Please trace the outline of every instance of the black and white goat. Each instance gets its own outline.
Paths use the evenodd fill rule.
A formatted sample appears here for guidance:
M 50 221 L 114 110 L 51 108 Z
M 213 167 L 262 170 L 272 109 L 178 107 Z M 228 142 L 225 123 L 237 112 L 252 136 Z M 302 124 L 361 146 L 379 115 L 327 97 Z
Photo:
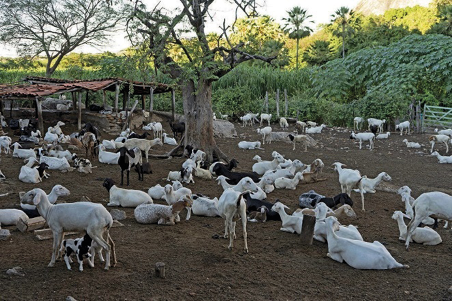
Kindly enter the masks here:
M 71 265 L 72 261 L 71 256 L 74 253 L 76 257 L 79 264 L 79 271 L 83 271 L 83 259 L 88 257 L 89 266 L 93 267 L 91 260 L 91 255 L 90 251 L 93 243 L 95 244 L 92 239 L 87 233 L 82 238 L 70 239 L 63 240 L 60 251 L 63 255 L 64 260 L 68 269 L 71 270 Z
M 138 180 L 143 181 L 143 170 L 141 169 L 142 159 L 141 150 L 137 148 L 130 149 L 130 150 L 125 147 L 121 147 L 118 151 L 120 154 L 118 161 L 118 163 L 121 169 L 121 187 L 123 184 L 123 176 L 125 169 L 127 172 L 127 186 L 129 186 L 129 175 L 131 167 L 138 166 Z

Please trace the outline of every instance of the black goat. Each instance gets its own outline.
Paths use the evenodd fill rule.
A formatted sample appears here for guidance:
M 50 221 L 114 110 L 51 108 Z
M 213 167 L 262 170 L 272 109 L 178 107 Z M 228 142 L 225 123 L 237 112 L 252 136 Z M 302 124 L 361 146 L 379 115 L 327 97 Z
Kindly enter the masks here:
M 138 174 L 138 180 L 143 181 L 143 175 L 141 165 L 141 158 L 138 156 L 141 156 L 141 150 L 137 149 L 139 151 L 137 152 L 133 149 L 128 150 L 126 147 L 122 147 L 116 152 L 120 152 L 120 156 L 118 160 L 118 165 L 120 166 L 121 170 L 121 187 L 123 184 L 123 176 L 124 170 L 127 170 L 127 186 L 129 186 L 129 178 L 130 168 L 135 166 L 137 165 L 139 166 L 137 170 Z
M 89 107 L 89 109 L 90 111 L 99 112 L 103 110 L 105 108 L 102 106 L 100 106 L 96 104 L 91 104 Z
M 78 137 L 82 137 L 86 132 L 90 132 L 94 134 L 97 140 L 99 139 L 100 135 L 99 129 L 95 126 L 88 122 L 87 122 L 79 133 Z
M 173 133 L 174 138 L 177 139 L 177 135 L 178 133 L 180 134 L 180 138 L 182 138 L 182 136 L 185 132 L 185 122 L 179 122 L 177 123 L 170 121 L 169 120 L 169 124 L 171 129 Z
M 213 167 L 213 171 L 217 176 L 222 175 L 229 179 L 226 182 L 232 185 L 237 185 L 240 180 L 245 177 L 249 177 L 256 183 L 260 182 L 259 181 L 259 177 L 260 177 L 256 172 L 246 173 L 232 172 L 228 170 L 226 166 L 223 164 L 217 164 Z
M 137 165 L 135 165 L 135 171 L 142 174 L 151 174 L 153 173 L 151 167 L 150 163 L 148 162 L 144 162 L 144 163 Z
M 351 198 L 349 197 L 347 193 L 341 193 L 332 198 L 322 198 L 317 202 L 321 202 L 325 203 L 329 208 L 335 209 L 339 205 L 349 204 L 347 205 L 353 206 L 353 202 Z M 310 203 L 313 205 L 314 208 L 317 204 L 314 200 L 314 204 Z
M 247 213 L 254 211 L 258 211 L 258 210 L 261 206 L 265 206 L 268 210 L 267 215 L 267 220 L 270 220 L 281 221 L 281 219 L 280 215 L 276 212 L 271 210 L 271 209 L 274 204 L 273 204 L 269 202 L 257 199 L 252 198 L 249 193 L 245 193 L 243 196 L 246 201 L 247 211 Z
M 132 133 L 126 138 L 131 139 L 131 138 L 146 139 L 150 134 L 148 132 L 144 132 L 144 133 L 140 135 L 134 132 Z
M 376 135 L 379 128 L 379 126 L 377 125 L 371 125 L 370 128 L 371 132 L 375 135 Z
M 229 171 L 232 171 L 232 169 L 237 167 L 239 162 L 234 158 L 230 160 L 228 164 L 225 164 L 221 162 L 217 162 L 211 163 L 216 165 L 220 164 L 224 165 Z M 213 172 L 213 168 L 212 166 L 212 170 Z

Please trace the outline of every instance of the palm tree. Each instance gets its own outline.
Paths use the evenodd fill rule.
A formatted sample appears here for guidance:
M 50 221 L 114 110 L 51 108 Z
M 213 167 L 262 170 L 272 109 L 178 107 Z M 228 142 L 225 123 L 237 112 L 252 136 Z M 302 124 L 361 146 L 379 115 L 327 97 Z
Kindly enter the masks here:
M 339 29 L 334 31 L 333 34 L 342 38 L 342 55 L 344 59 L 345 57 L 345 39 L 346 37 L 351 35 L 354 31 L 353 27 L 351 27 L 350 23 L 354 13 L 354 11 L 346 7 L 342 7 L 339 9 L 333 14 L 330 16 L 334 19 L 331 20 L 332 23 L 336 23 L 339 25 Z
M 302 10 L 299 6 L 295 6 L 291 10 L 287 12 L 289 16 L 288 18 L 282 18 L 286 23 L 284 27 L 284 30 L 289 33 L 289 38 L 296 39 L 296 69 L 298 69 L 299 63 L 298 65 L 299 49 L 299 40 L 310 35 L 313 30 L 309 27 L 304 25 L 304 23 L 309 22 L 313 23 L 313 21 L 309 21 L 307 20 L 313 16 L 307 14 L 307 10 L 303 9 Z

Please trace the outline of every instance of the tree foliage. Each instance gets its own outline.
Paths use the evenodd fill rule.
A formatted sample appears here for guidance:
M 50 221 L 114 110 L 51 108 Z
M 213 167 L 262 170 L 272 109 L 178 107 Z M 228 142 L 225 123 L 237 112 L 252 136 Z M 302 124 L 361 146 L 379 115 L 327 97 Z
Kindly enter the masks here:
M 46 76 L 51 76 L 59 65 L 63 57 L 80 46 L 85 45 L 99 46 L 106 41 L 109 33 L 117 24 L 120 18 L 116 7 L 109 5 L 103 0 L 69 0 L 65 1 L 51 0 L 0 0 L 0 42 L 13 45 L 20 55 L 36 56 L 43 54 L 47 57 L 46 70 Z

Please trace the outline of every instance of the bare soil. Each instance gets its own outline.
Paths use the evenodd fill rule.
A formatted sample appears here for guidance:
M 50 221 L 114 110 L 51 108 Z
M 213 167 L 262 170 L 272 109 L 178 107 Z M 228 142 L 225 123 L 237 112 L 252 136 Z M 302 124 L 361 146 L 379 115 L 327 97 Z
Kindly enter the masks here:
M 366 211 L 362 211 L 358 193 L 352 193 L 357 219 L 342 218 L 341 223 L 357 225 L 365 241 L 381 241 L 398 262 L 409 265 L 410 269 L 379 270 L 356 270 L 344 263 L 339 263 L 327 257 L 327 244 L 316 241 L 310 246 L 301 245 L 299 235 L 280 231 L 281 222 L 248 223 L 249 254 L 244 254 L 241 226 L 237 226 L 237 238 L 233 251 L 227 250 L 228 240 L 222 238 L 214 239 L 215 235 L 223 236 L 224 219 L 195 216 L 174 226 L 142 225 L 135 221 L 132 208 L 122 208 L 127 214 L 123 227 L 112 228 L 111 233 L 116 245 L 118 264 L 107 272 L 98 260 L 92 269 L 86 263 L 84 272 L 78 272 L 75 262 L 72 271 L 67 270 L 63 261 L 58 261 L 53 268 L 46 267 L 51 258 L 52 240 L 39 241 L 32 233 L 22 233 L 14 227 L 3 227 L 11 231 L 11 238 L 0 242 L 0 300 L 63 300 L 69 295 L 78 300 L 353 300 L 452 300 L 452 293 L 447 292 L 452 284 L 450 259 L 452 246 L 451 229 L 438 228 L 444 242 L 437 246 L 425 246 L 412 243 L 408 252 L 398 239 L 399 233 L 396 222 L 390 218 L 394 210 L 404 210 L 403 203 L 395 191 L 403 185 L 411 186 L 414 198 L 424 192 L 437 190 L 452 193 L 450 176 L 452 165 L 438 164 L 436 158 L 430 157 L 427 134 L 411 134 L 407 140 L 421 143 L 426 146 L 419 150 L 408 149 L 401 141 L 406 137 L 393 133 L 388 140 L 377 141 L 374 150 L 362 149 L 351 139 L 347 129 L 329 128 L 313 136 L 320 144 L 304 153 L 299 146 L 294 152 L 290 143 L 281 142 L 264 145 L 265 150 L 239 150 L 237 144 L 240 140 L 257 141 L 256 126 L 243 128 L 237 123 L 236 128 L 240 138 L 216 140 L 227 156 L 239 160 L 238 170 L 251 171 L 253 155 L 258 154 L 264 159 L 270 159 L 272 150 L 276 150 L 289 159 L 298 159 L 307 164 L 320 157 L 325 164 L 322 182 L 299 184 L 296 190 L 279 190 L 269 194 L 269 202 L 279 199 L 291 208 L 290 213 L 297 208 L 299 195 L 312 189 L 329 197 L 340 193 L 339 178 L 331 167 L 332 162 L 340 161 L 372 178 L 383 170 L 392 176 L 392 182 L 382 184 L 375 195 L 366 195 Z M 120 177 L 119 167 L 93 162 L 98 168 L 88 175 L 75 172 L 63 173 L 51 170 L 51 177 L 40 184 L 26 184 L 19 181 L 18 176 L 22 160 L 1 154 L 0 168 L 8 179 L 0 184 L 0 194 L 8 192 L 8 196 L 0 198 L 0 208 L 17 208 L 19 203 L 18 192 L 40 187 L 48 193 L 55 184 L 62 184 L 71 191 L 71 195 L 61 200 L 67 202 L 79 201 L 82 196 L 88 196 L 92 201 L 106 204 L 108 193 L 102 186 L 103 178 L 110 177 L 119 183 Z M 145 190 L 157 184 L 166 185 L 165 179 L 169 170 L 178 170 L 184 159 L 175 157 L 171 159 L 151 159 L 154 173 L 146 176 L 143 182 L 137 180 L 137 173 L 131 173 L 131 188 Z M 211 197 L 220 196 L 222 189 L 215 182 L 195 178 L 195 184 L 187 185 L 195 193 L 201 193 Z M 156 262 L 166 263 L 166 279 L 157 278 L 153 272 Z M 23 267 L 25 277 L 6 275 L 6 270 L 16 266 Z M 171 149 L 168 145 L 154 149 L 153 154 L 161 154 Z M 62 130 L 67 134 L 76 129 L 68 125 Z M 436 145 L 441 154 L 445 153 L 445 145 Z M 103 138 L 112 138 L 104 134 Z

